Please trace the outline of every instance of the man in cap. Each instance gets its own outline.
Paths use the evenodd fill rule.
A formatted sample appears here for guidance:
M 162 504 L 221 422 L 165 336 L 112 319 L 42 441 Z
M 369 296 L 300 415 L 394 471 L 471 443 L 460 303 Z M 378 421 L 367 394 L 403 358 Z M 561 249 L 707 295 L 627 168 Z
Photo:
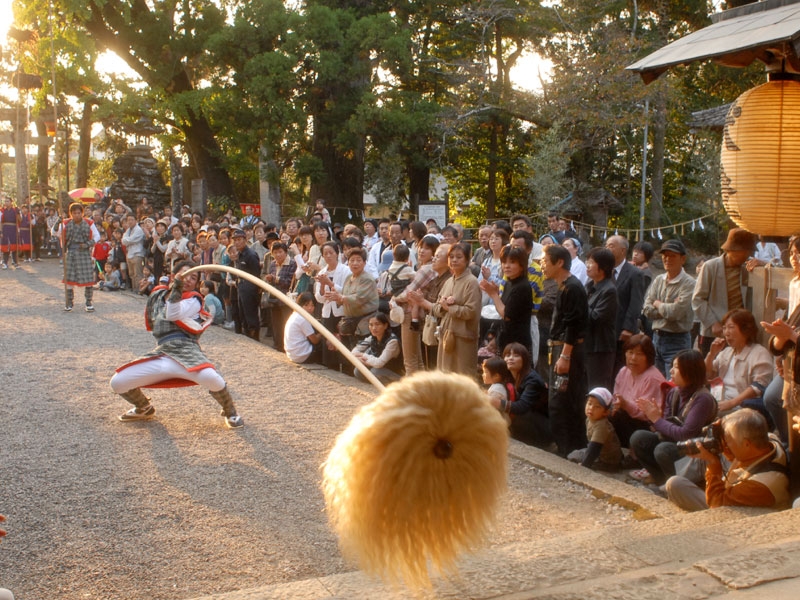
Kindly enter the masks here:
M 726 242 L 722 245 L 723 255 L 716 257 L 705 262 L 698 275 L 692 299 L 692 307 L 701 324 L 701 333 L 700 348 L 703 355 L 707 354 L 714 337 L 722 337 L 722 319 L 731 309 L 746 308 L 747 270 L 745 266 L 748 258 L 752 255 L 756 242 L 756 236 L 740 227 L 729 230 Z
M 259 316 L 260 296 L 260 287 L 242 278 L 238 282 L 238 303 L 240 315 L 243 323 L 243 332 L 249 337 L 260 342 L 260 320 Z M 261 264 L 257 253 L 247 245 L 246 233 L 241 229 L 235 229 L 232 234 L 233 244 L 237 252 L 237 258 L 232 266 L 259 279 L 261 271 Z
M 93 299 L 93 288 L 95 281 L 95 265 L 91 255 L 94 244 L 100 240 L 99 232 L 93 222 L 83 217 L 84 207 L 80 202 L 73 202 L 68 209 L 71 219 L 65 220 L 61 229 L 62 235 L 62 247 L 66 250 L 65 263 L 65 278 L 66 294 L 64 310 L 68 312 L 73 310 L 74 287 L 83 287 L 85 298 L 85 311 L 94 312 Z
M 666 272 L 656 277 L 648 289 L 643 306 L 643 314 L 652 321 L 653 335 L 653 342 L 656 350 L 655 365 L 668 380 L 670 377 L 670 369 L 674 357 L 679 351 L 691 349 L 691 330 L 693 323 L 692 297 L 696 282 L 683 268 L 686 261 L 686 248 L 680 240 L 672 239 L 664 242 L 661 247 L 660 252 Z
M 178 261 L 173 268 L 174 280 L 170 286 L 159 286 L 153 289 L 145 309 L 145 320 L 147 329 L 152 332 L 157 341 L 157 347 L 149 353 L 118 368 L 110 383 L 113 390 L 134 406 L 118 418 L 123 422 L 146 420 L 153 417 L 155 410 L 147 396 L 142 392 L 141 387 L 159 384 L 163 387 L 181 385 L 180 380 L 186 380 L 205 387 L 221 407 L 226 426 L 230 428 L 240 428 L 245 424 L 238 414 L 225 381 L 202 351 L 199 344 L 200 335 L 213 323 L 213 316 L 203 310 L 203 297 L 197 290 L 199 280 L 198 273 L 184 274 L 195 264 L 190 261 Z

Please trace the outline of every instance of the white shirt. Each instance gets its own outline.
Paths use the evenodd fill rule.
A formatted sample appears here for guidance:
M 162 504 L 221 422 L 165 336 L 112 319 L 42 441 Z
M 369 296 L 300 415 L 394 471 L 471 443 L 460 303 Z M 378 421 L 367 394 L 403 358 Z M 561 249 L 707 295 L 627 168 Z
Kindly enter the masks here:
M 613 277 L 615 281 L 617 280 L 622 268 L 625 264 L 627 262 L 623 260 L 620 264 L 614 267 L 613 272 Z
M 374 244 L 380 240 L 378 232 L 376 232 L 371 236 L 365 236 L 363 240 L 363 247 L 369 252 Z
M 370 249 L 367 261 L 365 267 L 365 271 L 371 275 L 375 279 L 379 278 L 381 259 L 382 254 L 381 253 L 382 245 L 384 252 L 387 248 L 391 248 L 391 242 L 387 242 L 384 247 L 382 240 L 379 238 Z
M 138 224 L 136 224 L 131 228 L 124 231 L 122 238 L 122 243 L 126 249 L 126 257 L 143 257 L 146 255 L 144 245 L 146 235 Z
M 572 259 L 570 271 L 572 275 L 579 279 L 583 285 L 586 285 L 588 278 L 585 263 L 576 257 Z
M 165 255 L 170 255 L 173 251 L 177 251 L 184 259 L 189 258 L 188 243 L 188 238 L 182 237 L 177 240 L 173 239 L 169 241 Z M 170 257 L 170 263 L 173 264 L 176 260 L 180 260 L 182 258 Z
M 310 355 L 313 351 L 313 346 L 307 337 L 313 335 L 315 331 L 311 324 L 304 318 L 299 313 L 293 312 L 289 317 L 286 323 L 284 331 L 284 349 L 287 356 L 292 362 L 299 363 L 303 363 Z
M 800 302 L 800 277 L 796 277 L 791 280 L 789 288 L 789 301 L 787 314 L 785 318 L 788 319 L 788 316 L 793 312 L 795 308 Z
M 754 256 L 757 259 L 773 265 L 774 266 L 782 266 L 781 253 L 779 248 L 775 243 L 769 242 L 758 242 L 756 245 Z
M 328 289 L 322 291 L 322 286 L 319 281 L 315 281 L 314 288 L 315 299 L 322 304 L 322 318 L 327 318 L 333 316 L 341 317 L 344 313 L 344 305 L 339 306 L 335 301 L 327 301 L 324 296 L 324 291 L 332 291 Z M 347 265 L 339 264 L 331 274 L 327 266 L 320 271 L 320 275 L 327 274 L 334 286 L 334 291 L 341 293 L 346 278 L 351 275 L 351 271 Z

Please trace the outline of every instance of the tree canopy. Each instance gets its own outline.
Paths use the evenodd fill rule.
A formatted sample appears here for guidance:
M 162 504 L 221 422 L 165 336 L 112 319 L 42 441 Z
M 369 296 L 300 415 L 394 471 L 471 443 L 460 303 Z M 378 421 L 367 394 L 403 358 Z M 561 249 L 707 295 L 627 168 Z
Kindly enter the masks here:
M 144 117 L 159 125 L 162 148 L 179 150 L 185 164 L 206 180 L 210 195 L 234 202 L 257 201 L 259 155 L 275 163 L 287 216 L 320 196 L 336 209 L 361 212 L 365 190 L 393 208 L 416 214 L 418 203 L 431 200 L 431 174 L 445 177 L 451 206 L 468 225 L 518 212 L 541 214 L 570 192 L 580 211 L 591 212 L 591 199 L 600 193 L 617 199 L 620 207 L 609 216 L 617 226 L 637 227 L 644 143 L 649 152 L 647 198 L 652 225 L 688 219 L 718 207 L 716 173 L 709 166 L 719 146 L 718 134 L 689 131 L 689 112 L 729 102 L 764 77 L 758 67 L 733 72 L 706 62 L 672 70 L 647 87 L 624 67 L 653 50 L 709 23 L 707 1 L 562 0 L 554 4 L 531 0 L 363 2 L 339 0 L 308 0 L 295 4 L 274 0 L 162 0 L 15 0 L 16 27 L 37 32 L 32 46 L 12 48 L 16 60 L 48 81 L 55 64 L 57 101 L 81 107 L 81 134 L 88 138 L 92 121 L 104 124 L 108 139 L 123 142 L 124 126 Z M 533 54 L 549 60 L 553 70 L 540 88 L 525 89 L 511 75 Z M 95 70 L 97 56 L 111 50 L 137 74 L 137 80 L 104 77 Z M 53 105 L 52 83 L 45 83 L 35 102 L 42 111 Z M 538 74 L 524 71 L 522 83 L 533 84 Z

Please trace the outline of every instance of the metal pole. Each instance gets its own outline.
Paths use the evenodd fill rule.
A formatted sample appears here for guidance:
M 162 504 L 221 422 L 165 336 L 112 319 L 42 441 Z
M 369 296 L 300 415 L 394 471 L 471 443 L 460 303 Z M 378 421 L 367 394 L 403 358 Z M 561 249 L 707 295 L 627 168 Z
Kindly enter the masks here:
M 646 182 L 647 172 L 647 154 L 648 132 L 648 123 L 649 99 L 646 99 L 644 109 L 644 116 L 645 124 L 644 128 L 643 151 L 642 175 L 641 188 L 640 209 L 639 220 L 639 239 L 641 242 L 644 238 L 645 210 Z

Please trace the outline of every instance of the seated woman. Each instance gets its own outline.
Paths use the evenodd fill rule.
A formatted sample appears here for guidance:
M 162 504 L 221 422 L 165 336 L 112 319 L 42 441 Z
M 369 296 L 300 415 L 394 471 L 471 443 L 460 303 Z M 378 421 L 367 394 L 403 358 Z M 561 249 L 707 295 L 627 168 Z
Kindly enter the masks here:
M 736 309 L 727 313 L 723 318 L 723 338 L 717 338 L 712 342 L 710 350 L 705 359 L 706 375 L 709 380 L 717 377 L 721 378 L 723 389 L 722 397 L 718 404 L 720 414 L 727 414 L 740 407 L 752 408 L 762 413 L 772 429 L 771 418 L 764 405 L 763 394 L 772 379 L 773 373 L 773 360 L 769 351 L 757 343 L 758 328 L 754 316 L 746 309 Z
M 527 444 L 545 448 L 552 444 L 552 437 L 550 433 L 547 403 L 548 399 L 547 386 L 536 370 L 532 369 L 531 353 L 523 344 L 515 342 L 507 345 L 503 350 L 503 357 L 514 380 L 515 392 L 515 400 L 504 403 L 494 400 L 490 400 L 495 407 L 509 415 L 511 419 L 510 432 L 512 437 Z
M 399 341 L 396 335 L 390 331 L 390 322 L 388 316 L 381 312 L 377 312 L 369 320 L 369 327 L 370 335 L 356 345 L 351 353 L 368 367 L 373 374 L 384 384 L 399 380 L 402 375 L 402 360 Z M 357 369 L 355 373 L 356 378 L 362 381 L 367 381 Z
M 633 433 L 630 439 L 630 446 L 636 457 L 649 473 L 654 484 L 663 485 L 669 477 L 676 474 L 675 463 L 680 457 L 676 442 L 700 436 L 703 428 L 715 419 L 717 412 L 716 402 L 706 386 L 705 364 L 702 355 L 697 350 L 683 350 L 675 356 L 670 373 L 675 386 L 666 396 L 663 414 L 655 398 L 639 398 L 637 402 L 639 408 L 651 424 L 653 431 L 640 430 Z
M 631 435 L 638 430 L 649 430 L 650 422 L 638 406 L 637 402 L 639 398 L 654 398 L 660 411 L 663 406 L 662 385 L 666 379 L 654 365 L 655 357 L 655 348 L 650 338 L 642 333 L 630 337 L 624 346 L 626 364 L 617 374 L 614 387 L 614 411 L 609 419 L 613 425 L 623 447 L 628 447 Z
M 343 307 L 343 316 L 338 325 L 344 343 L 349 347 L 353 347 L 353 336 L 362 334 L 359 326 L 365 318 L 377 312 L 379 304 L 379 300 L 375 280 L 365 270 L 367 254 L 363 248 L 357 248 L 350 251 L 347 261 L 351 274 L 345 278 L 341 291 L 329 290 L 324 295 L 325 300 L 334 301 L 338 305 Z

